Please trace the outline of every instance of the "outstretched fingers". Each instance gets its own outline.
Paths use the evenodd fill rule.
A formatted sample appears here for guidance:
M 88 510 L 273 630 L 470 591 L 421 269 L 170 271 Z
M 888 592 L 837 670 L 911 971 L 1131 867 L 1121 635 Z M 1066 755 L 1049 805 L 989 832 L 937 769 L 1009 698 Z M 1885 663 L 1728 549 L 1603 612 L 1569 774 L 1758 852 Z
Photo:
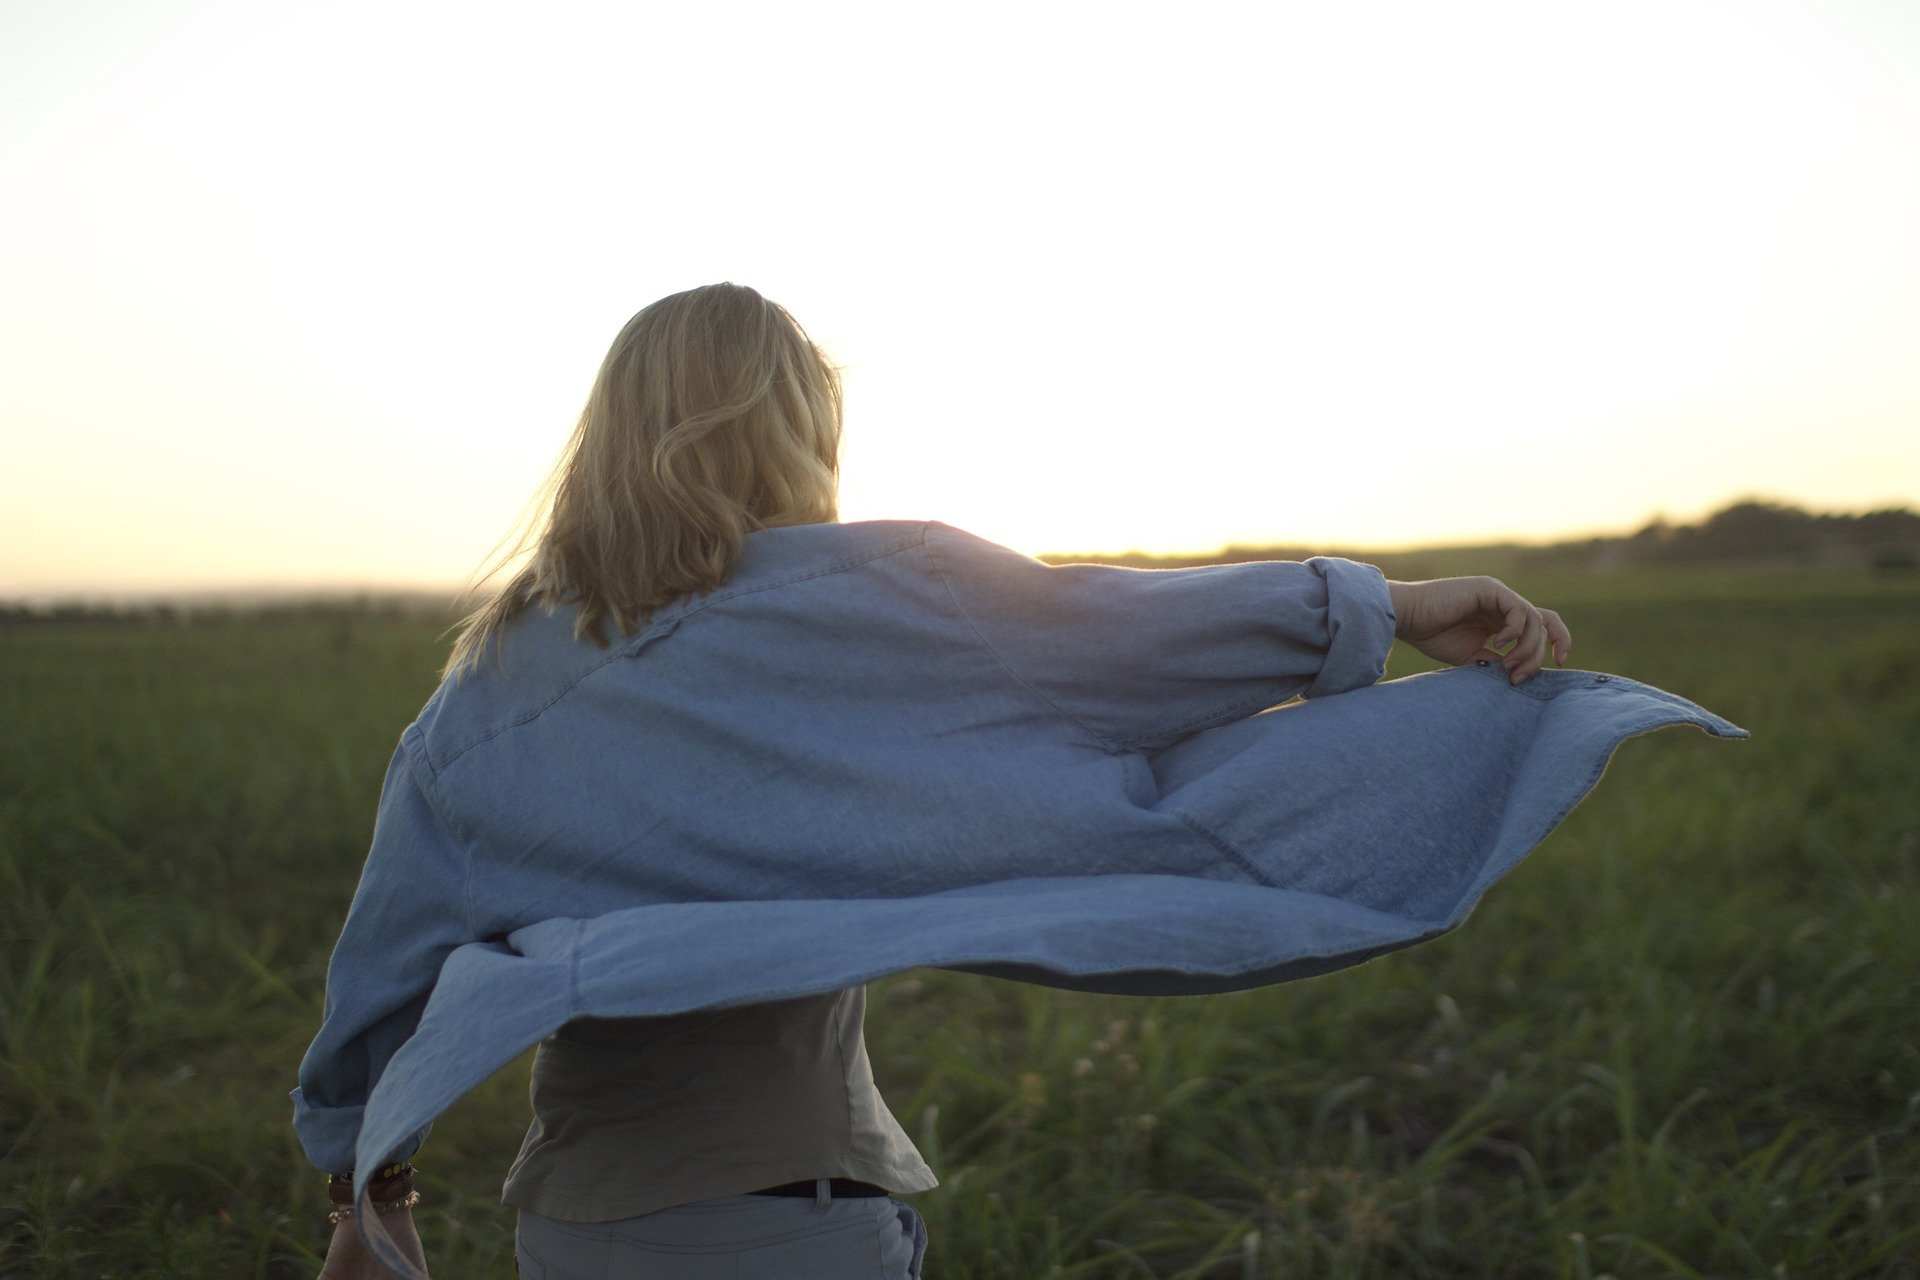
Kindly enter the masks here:
M 1546 629 L 1538 611 L 1529 605 L 1525 609 L 1517 640 L 1507 652 L 1504 660 L 1511 683 L 1524 683 L 1539 671 L 1544 661 Z
M 1553 654 L 1556 666 L 1564 666 L 1571 654 L 1572 640 L 1570 631 L 1556 611 L 1550 610 L 1540 610 L 1545 623 L 1548 641 Z
M 1518 684 L 1530 679 L 1543 668 L 1547 655 L 1551 653 L 1556 666 L 1564 666 L 1571 652 L 1571 633 L 1556 611 L 1528 606 L 1518 631 L 1518 638 L 1504 658 L 1511 683 Z
M 1502 627 L 1488 643 L 1490 647 L 1503 651 L 1519 643 L 1536 619 L 1535 611 L 1528 601 L 1497 580 L 1489 580 L 1495 591 L 1495 606 L 1502 615 Z

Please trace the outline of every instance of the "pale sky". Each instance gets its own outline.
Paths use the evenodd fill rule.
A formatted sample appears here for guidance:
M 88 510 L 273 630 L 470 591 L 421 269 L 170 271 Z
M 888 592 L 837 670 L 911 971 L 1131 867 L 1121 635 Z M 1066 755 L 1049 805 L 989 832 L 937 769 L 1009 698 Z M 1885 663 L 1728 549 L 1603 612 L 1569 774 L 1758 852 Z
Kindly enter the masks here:
M 1904 0 L 1620 0 L 1583 4 L 692 3 L 432 3 L 413 0 L 0 0 L 0 596 L 258 586 L 443 586 L 463 581 L 511 527 L 569 430 L 607 343 L 632 312 L 665 293 L 730 278 L 784 303 L 847 368 L 846 518 L 938 518 L 1028 551 L 1205 550 L 1230 542 L 1389 546 L 1629 530 L 1656 513 L 1686 520 L 1746 494 L 1844 510 L 1920 502 L 1920 11 Z

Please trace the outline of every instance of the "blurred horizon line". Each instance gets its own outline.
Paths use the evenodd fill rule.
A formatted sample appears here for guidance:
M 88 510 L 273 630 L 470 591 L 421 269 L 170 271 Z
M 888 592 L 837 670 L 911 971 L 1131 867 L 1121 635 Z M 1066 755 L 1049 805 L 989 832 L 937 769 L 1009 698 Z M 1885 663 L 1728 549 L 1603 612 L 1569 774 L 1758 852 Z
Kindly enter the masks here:
M 1566 566 L 1599 572 L 1718 565 L 1842 571 L 1863 568 L 1909 568 L 1920 553 L 1920 517 L 1907 502 L 1855 511 L 1815 511 L 1792 503 L 1754 496 L 1730 501 L 1693 523 L 1673 522 L 1656 513 L 1633 530 L 1552 537 L 1371 546 L 1290 542 L 1225 544 L 1206 551 L 1045 552 L 1036 557 L 1052 563 L 1088 562 L 1163 567 L 1328 554 L 1361 560 L 1387 559 L 1403 563 L 1477 555 L 1542 557 L 1564 552 Z M 375 582 L 345 578 L 301 582 L 273 581 L 131 586 L 63 585 L 20 590 L 0 587 L 0 611 L 38 613 L 69 609 L 114 611 L 165 608 L 298 608 L 303 606 L 378 605 L 404 612 L 450 612 L 481 592 L 486 580 L 461 583 Z M 1866 534 L 1849 540 L 1868 551 L 1882 543 L 1896 554 L 1888 561 L 1832 555 L 1834 537 L 1820 535 L 1823 524 Z M 1626 550 L 1636 543 L 1656 549 L 1654 556 L 1628 560 Z M 1678 541 L 1693 549 L 1674 546 L 1675 554 L 1661 556 L 1658 547 Z M 1576 562 L 1570 557 L 1584 550 L 1589 562 Z

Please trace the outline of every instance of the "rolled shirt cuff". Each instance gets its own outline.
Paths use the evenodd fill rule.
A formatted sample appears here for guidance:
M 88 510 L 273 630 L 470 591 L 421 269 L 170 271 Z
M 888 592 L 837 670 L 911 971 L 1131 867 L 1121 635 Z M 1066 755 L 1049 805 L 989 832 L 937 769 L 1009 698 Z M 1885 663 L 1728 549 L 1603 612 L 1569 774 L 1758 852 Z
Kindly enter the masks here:
M 365 1115 L 365 1106 L 316 1107 L 308 1103 L 300 1089 L 296 1087 L 290 1094 L 294 1107 L 293 1121 L 297 1135 L 309 1160 L 316 1168 L 329 1173 L 350 1173 L 356 1168 L 356 1147 Z M 389 1160 L 407 1160 L 418 1150 L 430 1130 L 429 1126 L 418 1131 L 399 1148 L 388 1156 Z
M 1384 676 L 1387 657 L 1394 639 L 1396 620 L 1383 572 L 1375 567 L 1336 557 L 1314 557 L 1305 562 L 1317 570 L 1326 584 L 1328 649 L 1319 674 L 1301 695 L 1306 698 L 1326 696 L 1372 685 Z

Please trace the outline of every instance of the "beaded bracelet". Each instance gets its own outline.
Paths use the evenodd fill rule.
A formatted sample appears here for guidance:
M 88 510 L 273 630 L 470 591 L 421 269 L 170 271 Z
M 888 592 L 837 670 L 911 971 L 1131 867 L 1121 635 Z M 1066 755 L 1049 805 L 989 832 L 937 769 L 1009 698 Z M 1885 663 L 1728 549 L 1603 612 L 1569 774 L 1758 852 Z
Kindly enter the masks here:
M 421 1202 L 421 1196 L 418 1190 L 409 1191 L 403 1198 L 390 1201 L 374 1201 L 370 1204 L 377 1214 L 385 1215 L 413 1208 Z M 354 1217 L 354 1207 L 350 1205 L 342 1205 L 334 1209 L 329 1215 L 328 1221 L 335 1226 Z
M 414 1187 L 413 1176 L 414 1170 L 410 1162 L 396 1161 L 377 1169 L 368 1184 L 369 1203 L 376 1213 L 384 1215 L 412 1208 L 421 1202 L 421 1195 Z M 354 1211 L 353 1178 L 351 1174 L 332 1174 L 329 1179 L 329 1199 L 336 1207 L 329 1216 L 329 1222 L 335 1225 L 352 1217 Z

